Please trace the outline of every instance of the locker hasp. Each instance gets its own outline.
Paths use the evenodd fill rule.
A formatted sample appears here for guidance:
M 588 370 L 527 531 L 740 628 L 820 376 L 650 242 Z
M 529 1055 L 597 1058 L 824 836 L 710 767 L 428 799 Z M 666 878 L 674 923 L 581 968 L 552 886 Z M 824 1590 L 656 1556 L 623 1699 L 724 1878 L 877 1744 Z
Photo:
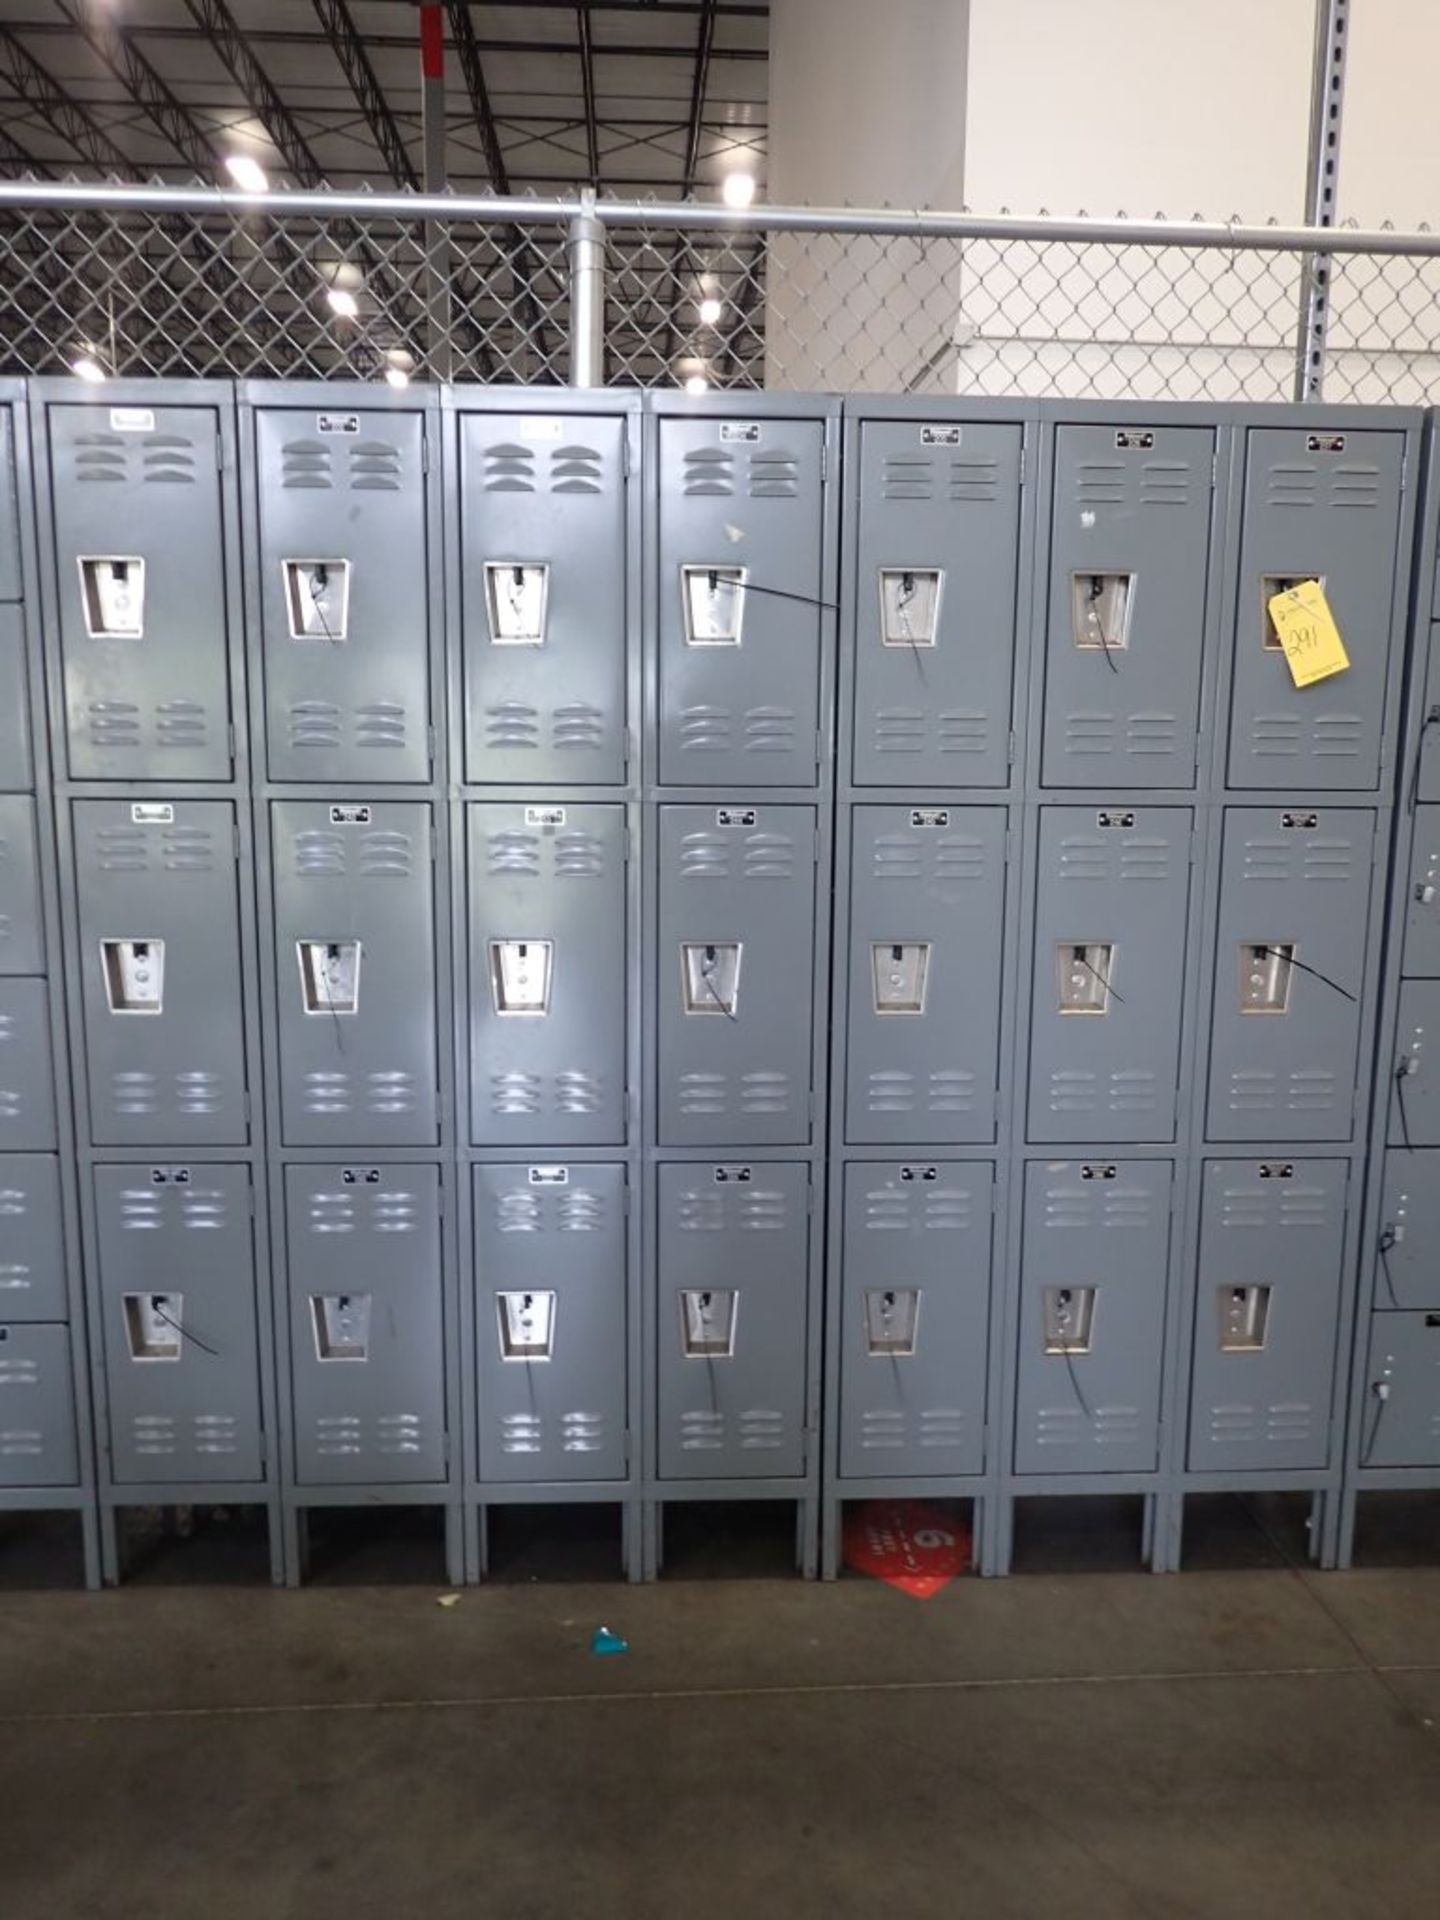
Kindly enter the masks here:
M 118 1014 L 160 1015 L 163 1011 L 165 941 L 147 937 L 124 939 L 106 939 L 101 942 L 103 972 L 110 1012 Z
M 181 1355 L 184 1295 L 179 1293 L 127 1293 L 123 1299 L 125 1330 L 131 1360 L 147 1362 L 179 1362 Z
M 871 945 L 874 1010 L 877 1015 L 921 1015 L 925 1010 L 930 950 L 930 942 L 879 942 Z
M 1242 1014 L 1284 1014 L 1288 1009 L 1296 956 L 1295 943 L 1241 943 L 1239 950 L 1239 1006 Z
M 867 1355 L 871 1357 L 885 1358 L 913 1357 L 915 1353 L 921 1293 L 918 1288 L 892 1289 L 867 1289 L 864 1301 L 864 1318 Z
M 1272 1291 L 1268 1285 L 1257 1284 L 1242 1286 L 1222 1286 L 1217 1289 L 1220 1348 L 1227 1352 L 1260 1352 L 1265 1348 Z
M 506 1361 L 548 1361 L 552 1358 L 556 1308 L 556 1292 L 548 1290 L 538 1291 L 513 1291 L 496 1293 L 499 1340 L 502 1359 Z
M 485 566 L 486 605 L 492 646 L 540 647 L 545 644 L 548 600 L 549 565 L 514 561 L 486 561 Z
M 939 611 L 944 575 L 940 569 L 883 567 L 879 571 L 879 584 L 882 646 L 888 647 L 933 648 L 936 644 Z
M 743 942 L 717 943 L 687 943 L 682 946 L 682 987 L 684 1007 L 686 1015 L 717 1015 L 734 1019 L 738 1013 L 738 990 L 743 949 Z
M 1042 1307 L 1044 1351 L 1049 1355 L 1089 1354 L 1091 1347 L 1097 1287 L 1051 1287 L 1044 1290 Z
M 139 639 L 144 635 L 145 560 L 137 556 L 80 556 L 78 562 L 87 635 L 92 638 Z
M 302 986 L 303 1007 L 306 1014 L 357 1015 L 362 943 L 358 941 L 303 940 L 297 943 Z
M 315 640 L 337 644 L 347 641 L 351 564 L 347 559 L 287 559 L 282 561 L 289 634 L 292 641 Z
M 310 1304 L 317 1360 L 323 1362 L 339 1361 L 362 1362 L 368 1358 L 372 1301 L 370 1294 L 341 1294 L 337 1295 L 311 1295 Z
M 687 1359 L 729 1358 L 733 1356 L 738 1304 L 738 1289 L 685 1289 L 678 1294 L 680 1315 L 682 1352 Z
M 711 646 L 740 646 L 748 569 L 736 565 L 714 566 L 687 564 L 681 570 L 686 645 L 694 647 Z
M 1100 650 L 1107 654 L 1128 650 L 1131 618 L 1135 594 L 1135 575 L 1130 572 L 1077 572 L 1071 577 L 1072 631 L 1075 648 L 1082 650 Z
M 497 939 L 489 941 L 489 953 L 492 999 L 496 1014 L 501 1016 L 539 1017 L 550 1011 L 553 970 L 553 941 L 546 939 Z
M 1107 1014 L 1112 993 L 1112 979 L 1115 949 L 1113 943 L 1086 943 L 1061 941 L 1056 946 L 1058 1009 L 1062 1014 Z

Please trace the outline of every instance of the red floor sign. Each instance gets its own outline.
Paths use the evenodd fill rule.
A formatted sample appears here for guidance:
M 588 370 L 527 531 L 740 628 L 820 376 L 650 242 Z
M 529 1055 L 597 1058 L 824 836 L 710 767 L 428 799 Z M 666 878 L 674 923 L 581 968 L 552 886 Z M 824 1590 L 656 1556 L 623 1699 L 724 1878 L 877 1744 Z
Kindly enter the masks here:
M 970 1566 L 971 1538 L 968 1528 L 948 1513 L 916 1500 L 869 1501 L 852 1508 L 845 1519 L 842 1554 L 847 1567 L 880 1579 L 917 1598 L 928 1599 Z

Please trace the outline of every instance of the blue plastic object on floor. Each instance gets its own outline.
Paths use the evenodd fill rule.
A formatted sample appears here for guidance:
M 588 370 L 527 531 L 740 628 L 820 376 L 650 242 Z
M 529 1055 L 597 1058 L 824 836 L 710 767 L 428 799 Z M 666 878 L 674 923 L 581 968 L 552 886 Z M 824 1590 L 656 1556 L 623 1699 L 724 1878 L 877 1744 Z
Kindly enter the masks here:
M 590 1650 L 594 1656 L 607 1656 L 623 1654 L 629 1651 L 628 1643 L 624 1638 L 605 1627 L 596 1627 L 592 1637 Z

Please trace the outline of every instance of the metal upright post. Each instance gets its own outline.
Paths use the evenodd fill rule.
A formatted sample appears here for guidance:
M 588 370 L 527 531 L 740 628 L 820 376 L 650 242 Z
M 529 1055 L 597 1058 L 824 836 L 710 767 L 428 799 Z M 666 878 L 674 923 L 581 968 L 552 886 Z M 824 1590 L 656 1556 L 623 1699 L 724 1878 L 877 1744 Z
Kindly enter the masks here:
M 580 195 L 580 207 L 569 222 L 567 250 L 569 259 L 571 306 L 570 353 L 570 384 L 577 388 L 591 388 L 604 385 L 605 230 L 595 211 L 595 194 L 587 189 Z
M 419 7 L 424 165 L 424 188 L 427 195 L 443 194 L 447 176 L 443 7 L 435 0 L 428 0 Z M 447 381 L 452 377 L 451 332 L 449 321 L 449 252 L 447 224 L 433 218 L 425 223 L 427 341 L 426 347 L 430 373 L 436 380 Z
M 1327 228 L 1335 225 L 1344 84 L 1350 10 L 1349 0 L 1317 0 L 1314 69 L 1312 83 L 1305 219 L 1312 226 Z M 1320 400 L 1322 394 L 1329 316 L 1332 255 L 1309 253 L 1303 255 L 1294 394 L 1296 401 Z

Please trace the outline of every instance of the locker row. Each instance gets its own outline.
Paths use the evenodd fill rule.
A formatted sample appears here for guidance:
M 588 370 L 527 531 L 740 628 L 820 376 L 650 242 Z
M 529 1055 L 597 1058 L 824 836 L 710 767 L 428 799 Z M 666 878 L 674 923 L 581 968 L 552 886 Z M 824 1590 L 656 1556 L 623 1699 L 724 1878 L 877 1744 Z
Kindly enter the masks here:
M 963 409 L 852 401 L 841 451 L 838 402 L 750 397 L 751 410 L 653 399 L 627 397 L 449 391 L 433 402 L 206 383 L 133 389 L 134 405 L 44 381 L 32 387 L 46 625 L 56 667 L 57 766 L 72 782 L 226 782 L 241 776 L 248 710 L 255 783 L 429 784 L 452 711 L 454 775 L 463 783 L 618 788 L 635 779 L 642 735 L 648 782 L 667 787 L 815 787 L 834 732 L 830 620 L 838 596 L 847 685 L 837 764 L 853 787 L 1377 792 L 1400 695 L 1419 414 L 1393 410 L 1225 409 L 1116 407 L 1107 419 L 1069 403 L 970 403 Z M 1288 584 L 1320 577 L 1350 654 L 1348 672 L 1303 689 L 1294 686 L 1267 603 Z M 652 561 L 642 586 L 638 529 L 642 492 Z M 843 497 L 845 565 L 833 534 Z

